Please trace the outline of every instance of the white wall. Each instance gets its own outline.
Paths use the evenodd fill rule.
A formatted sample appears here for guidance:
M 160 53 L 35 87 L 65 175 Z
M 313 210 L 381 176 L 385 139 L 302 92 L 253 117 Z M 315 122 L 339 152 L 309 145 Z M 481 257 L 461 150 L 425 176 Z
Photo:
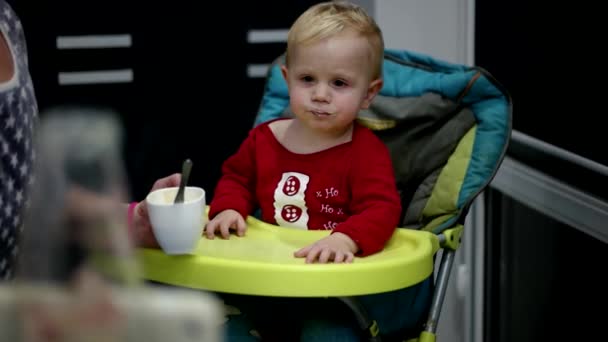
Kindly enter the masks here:
M 374 15 L 385 37 L 385 44 L 387 48 L 412 50 L 457 63 L 473 64 L 473 20 L 474 0 L 375 0 Z

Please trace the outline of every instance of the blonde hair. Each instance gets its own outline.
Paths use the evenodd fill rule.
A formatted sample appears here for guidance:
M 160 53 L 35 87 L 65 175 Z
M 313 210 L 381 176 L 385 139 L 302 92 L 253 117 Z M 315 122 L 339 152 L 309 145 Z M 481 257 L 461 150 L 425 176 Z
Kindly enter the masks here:
M 370 47 L 371 59 L 374 66 L 372 76 L 379 79 L 382 75 L 382 64 L 384 52 L 384 43 L 381 30 L 376 23 L 373 18 L 368 15 L 364 9 L 357 5 L 343 1 L 331 1 L 314 5 L 298 17 L 290 29 L 288 35 L 286 58 L 286 64 L 288 64 L 290 51 L 298 45 L 303 45 L 315 43 L 324 39 L 349 30 L 364 37 L 368 40 Z

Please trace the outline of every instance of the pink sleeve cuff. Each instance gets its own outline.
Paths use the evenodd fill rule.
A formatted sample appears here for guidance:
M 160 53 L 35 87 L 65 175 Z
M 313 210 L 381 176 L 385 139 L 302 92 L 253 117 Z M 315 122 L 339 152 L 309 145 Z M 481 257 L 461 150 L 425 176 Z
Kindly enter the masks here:
M 131 232 L 132 232 L 132 223 L 135 209 L 138 203 L 139 202 L 131 202 L 129 205 L 128 210 L 127 223 L 128 231 Z

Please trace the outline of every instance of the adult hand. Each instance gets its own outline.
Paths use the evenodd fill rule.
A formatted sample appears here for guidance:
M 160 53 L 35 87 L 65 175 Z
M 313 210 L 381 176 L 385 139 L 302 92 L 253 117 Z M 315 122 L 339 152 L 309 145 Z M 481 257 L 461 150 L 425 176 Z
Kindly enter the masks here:
M 159 248 L 160 247 L 153 233 L 149 218 L 147 206 L 145 199 L 135 206 L 131 220 L 130 227 L 135 246 Z M 150 192 L 160 189 L 170 187 L 175 187 L 179 186 L 181 179 L 181 173 L 176 173 L 157 180 L 151 188 Z

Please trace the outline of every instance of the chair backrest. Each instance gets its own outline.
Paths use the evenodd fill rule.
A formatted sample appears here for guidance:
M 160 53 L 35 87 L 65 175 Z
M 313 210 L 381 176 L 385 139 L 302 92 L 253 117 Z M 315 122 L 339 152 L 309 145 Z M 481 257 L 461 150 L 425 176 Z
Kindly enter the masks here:
M 383 64 L 384 86 L 369 108 L 359 112 L 358 121 L 371 129 L 386 143 L 390 150 L 404 210 L 401 226 L 433 231 L 437 233 L 458 223 L 462 223 L 472 202 L 485 188 L 494 176 L 503 159 L 510 139 L 512 108 L 510 95 L 488 72 L 479 67 L 454 64 L 415 52 L 386 49 Z M 284 59 L 283 55 L 274 61 L 269 69 L 262 99 L 254 125 L 276 118 L 293 116 L 289 108 L 289 96 L 286 83 L 281 74 L 280 65 Z

